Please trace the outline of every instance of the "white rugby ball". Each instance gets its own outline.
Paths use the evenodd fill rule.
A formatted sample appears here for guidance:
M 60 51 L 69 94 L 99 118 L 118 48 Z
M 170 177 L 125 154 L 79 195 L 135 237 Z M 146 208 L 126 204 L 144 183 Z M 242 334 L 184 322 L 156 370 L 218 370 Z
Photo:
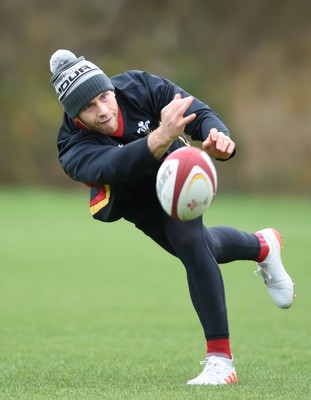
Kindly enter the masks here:
M 214 165 L 211 159 L 207 153 L 195 147 L 183 147 L 171 153 L 163 162 L 157 173 L 156 186 L 157 195 L 160 203 L 165 212 L 172 217 L 182 221 L 189 221 L 199 217 L 209 208 L 216 194 L 217 188 L 217 173 Z

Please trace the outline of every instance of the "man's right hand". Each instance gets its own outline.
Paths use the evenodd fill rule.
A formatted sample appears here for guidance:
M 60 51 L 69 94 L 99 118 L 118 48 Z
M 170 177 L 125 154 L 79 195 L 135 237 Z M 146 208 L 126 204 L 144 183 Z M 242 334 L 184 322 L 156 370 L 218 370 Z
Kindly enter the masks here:
M 194 100 L 194 97 L 190 96 L 183 99 L 179 93 L 175 95 L 173 100 L 162 109 L 161 114 L 161 121 L 160 126 L 149 135 L 148 140 L 148 145 L 149 149 L 156 159 L 160 159 L 176 138 L 178 138 L 184 131 L 185 126 L 196 118 L 196 114 L 194 113 L 184 117 L 184 115 Z

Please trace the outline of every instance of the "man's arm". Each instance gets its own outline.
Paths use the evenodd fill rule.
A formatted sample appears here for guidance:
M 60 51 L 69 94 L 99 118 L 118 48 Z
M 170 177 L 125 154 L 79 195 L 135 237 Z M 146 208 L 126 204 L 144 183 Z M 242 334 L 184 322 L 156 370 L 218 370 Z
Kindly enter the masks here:
M 122 183 L 137 178 L 148 169 L 152 168 L 158 164 L 158 160 L 153 156 L 148 147 L 147 140 L 147 136 L 141 139 L 127 144 L 118 146 L 114 140 L 101 134 L 90 131 L 86 132 L 74 124 L 67 114 L 64 114 L 64 120 L 59 132 L 58 141 L 59 159 L 65 172 L 73 179 L 82 182 L 90 184 L 105 184 Z
M 160 127 L 151 133 L 148 138 L 148 146 L 150 151 L 156 159 L 160 159 L 176 138 L 182 134 L 186 125 L 195 120 L 196 116 L 195 113 L 185 116 L 185 114 L 193 102 L 194 98 L 190 96 L 183 99 L 180 94 L 176 94 L 172 102 L 171 102 L 161 111 L 161 123 Z M 221 160 L 225 160 L 231 157 L 235 148 L 235 143 L 231 140 L 229 136 L 220 131 L 220 133 L 216 128 L 212 128 L 209 133 L 207 139 L 202 142 L 202 147 L 210 156 Z
M 147 92 L 151 94 L 152 104 L 160 107 L 157 111 L 161 113 L 161 126 L 152 133 L 148 139 L 148 145 L 153 155 L 159 159 L 166 151 L 174 139 L 184 132 L 190 136 L 194 140 L 202 142 L 203 149 L 212 157 L 221 160 L 225 160 L 232 157 L 235 152 L 235 144 L 230 138 L 230 132 L 218 114 L 207 105 L 198 99 L 192 96 L 183 89 L 170 81 L 166 79 L 144 72 L 140 77 L 145 84 L 144 88 L 150 88 Z M 175 114 L 181 104 L 183 104 L 182 114 Z M 182 132 L 178 129 L 182 126 Z

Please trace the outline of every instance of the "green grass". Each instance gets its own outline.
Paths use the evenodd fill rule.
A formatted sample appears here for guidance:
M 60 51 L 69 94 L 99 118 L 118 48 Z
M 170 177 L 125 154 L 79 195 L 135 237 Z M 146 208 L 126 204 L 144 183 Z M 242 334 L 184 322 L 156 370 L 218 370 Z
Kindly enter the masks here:
M 310 399 L 311 324 L 309 287 L 311 278 L 310 249 L 311 203 L 309 199 L 289 198 L 267 198 L 219 195 L 205 217 L 206 225 L 233 225 L 249 232 L 273 225 L 284 234 L 283 260 L 296 283 L 297 299 L 293 307 L 287 311 L 278 309 L 269 298 L 260 277 L 252 276 L 256 265 L 251 262 L 236 262 L 222 267 L 226 288 L 233 352 L 240 381 L 238 385 L 222 387 L 189 387 L 184 383 L 202 370 L 198 362 L 204 357 L 205 345 L 201 329 L 189 299 L 184 270 L 177 260 L 165 253 L 129 224 L 123 221 L 107 225 L 93 220 L 88 213 L 88 191 L 0 190 L 1 277 L 0 282 L 0 399 L 28 400 L 45 399 L 91 400 L 104 399 L 166 400 L 225 399 Z

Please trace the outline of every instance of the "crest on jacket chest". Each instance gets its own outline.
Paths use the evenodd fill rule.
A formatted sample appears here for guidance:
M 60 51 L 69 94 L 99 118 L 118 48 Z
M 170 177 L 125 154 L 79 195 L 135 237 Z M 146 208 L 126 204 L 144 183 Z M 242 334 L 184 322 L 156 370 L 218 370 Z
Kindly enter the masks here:
M 150 123 L 150 120 L 146 120 L 148 121 L 142 121 L 138 122 L 138 126 L 137 133 L 142 136 L 145 136 L 152 132 L 151 128 L 149 127 Z

